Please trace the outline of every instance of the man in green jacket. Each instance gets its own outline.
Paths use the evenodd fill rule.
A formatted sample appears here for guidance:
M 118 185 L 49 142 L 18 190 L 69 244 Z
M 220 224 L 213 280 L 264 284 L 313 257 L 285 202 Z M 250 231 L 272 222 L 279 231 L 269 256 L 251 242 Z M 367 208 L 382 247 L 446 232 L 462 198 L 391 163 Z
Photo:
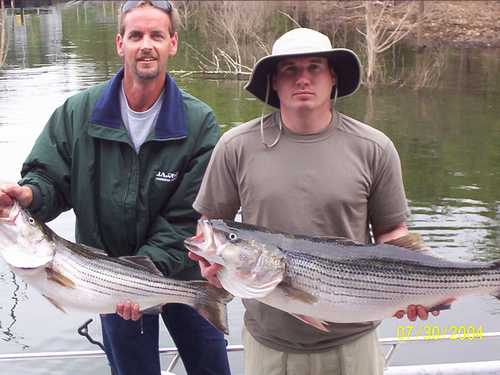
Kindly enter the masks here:
M 80 243 L 103 249 L 111 256 L 149 256 L 163 273 L 171 277 L 185 278 L 195 270 L 195 263 L 188 259 L 182 240 L 194 233 L 198 215 L 191 207 L 219 133 L 218 126 L 210 108 L 202 102 L 179 89 L 166 72 L 167 60 L 177 52 L 176 11 L 168 1 L 125 1 L 121 7 L 120 30 L 116 37 L 116 48 L 125 65 L 111 80 L 71 97 L 53 113 L 22 168 L 20 185 L 0 185 L 0 216 L 4 215 L 15 199 L 41 221 L 50 221 L 64 211 L 73 209 L 76 215 L 76 240 Z M 126 301 L 116 308 L 121 316 L 110 314 L 101 317 L 104 343 L 109 361 L 114 375 L 160 375 L 158 350 L 158 316 L 145 316 L 138 322 L 138 306 Z M 223 335 L 188 306 L 171 304 L 165 307 L 162 317 L 179 350 L 188 374 L 230 374 Z

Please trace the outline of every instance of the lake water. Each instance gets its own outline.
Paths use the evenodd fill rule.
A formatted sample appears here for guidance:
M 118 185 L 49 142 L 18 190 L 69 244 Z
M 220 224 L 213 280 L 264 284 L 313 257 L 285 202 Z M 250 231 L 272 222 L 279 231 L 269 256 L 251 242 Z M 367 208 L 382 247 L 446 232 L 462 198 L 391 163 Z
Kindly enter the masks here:
M 411 209 L 410 230 L 421 233 L 425 241 L 441 255 L 449 259 L 500 259 L 500 65 L 500 50 L 451 50 L 446 52 L 447 63 L 439 88 L 416 91 L 407 88 L 385 87 L 376 89 L 372 98 L 362 89 L 354 96 L 339 101 L 338 106 L 340 110 L 381 130 L 393 139 L 401 155 L 406 190 Z M 110 4 L 100 3 L 66 7 L 51 8 L 49 13 L 11 17 L 8 24 L 10 48 L 6 63 L 0 70 L 0 181 L 17 181 L 21 164 L 51 113 L 68 96 L 109 78 L 121 65 L 115 55 L 113 43 L 116 20 Z M 99 317 L 73 313 L 66 315 L 57 310 L 0 263 L 0 353 L 12 353 L 96 349 L 75 333 L 78 326 L 90 317 L 97 321 Z M 187 79 L 177 78 L 178 84 L 213 107 L 219 121 L 225 129 L 258 116 L 262 105 L 244 91 L 242 81 Z M 391 364 L 413 364 L 489 360 L 499 359 L 500 342 L 475 339 L 405 345 L 398 350 Z M 491 298 L 465 298 L 455 303 L 451 311 L 443 312 L 439 318 L 431 318 L 428 323 L 441 329 L 452 326 L 482 326 L 485 331 L 500 331 L 500 302 Z M 18 362 L 0 362 L 0 374 L 108 374 L 106 359 L 85 360 Z M 230 303 L 230 344 L 239 344 L 243 310 L 240 301 Z M 69 239 L 73 238 L 74 216 L 67 212 L 49 224 L 55 231 Z M 381 337 L 396 336 L 398 325 L 412 325 L 418 330 L 423 324 L 388 318 L 380 327 Z M 189 53 L 182 43 L 191 34 L 181 33 L 180 55 L 173 61 L 172 68 L 185 69 L 189 67 Z M 234 374 L 242 373 L 241 354 L 230 354 Z M 162 329 L 161 346 L 172 346 L 167 333 Z M 94 323 L 90 329 L 91 335 L 100 339 L 98 324 Z

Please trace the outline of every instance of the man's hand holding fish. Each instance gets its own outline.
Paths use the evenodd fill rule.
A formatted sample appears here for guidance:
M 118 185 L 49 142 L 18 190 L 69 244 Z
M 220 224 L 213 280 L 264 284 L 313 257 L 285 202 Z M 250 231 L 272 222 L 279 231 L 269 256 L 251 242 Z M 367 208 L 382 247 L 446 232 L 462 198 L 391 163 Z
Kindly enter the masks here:
M 28 207 L 31 203 L 33 199 L 33 194 L 31 188 L 28 186 L 20 186 L 16 184 L 2 184 L 0 187 L 0 217 L 6 217 L 10 211 L 11 207 L 13 206 L 16 199 L 22 207 Z

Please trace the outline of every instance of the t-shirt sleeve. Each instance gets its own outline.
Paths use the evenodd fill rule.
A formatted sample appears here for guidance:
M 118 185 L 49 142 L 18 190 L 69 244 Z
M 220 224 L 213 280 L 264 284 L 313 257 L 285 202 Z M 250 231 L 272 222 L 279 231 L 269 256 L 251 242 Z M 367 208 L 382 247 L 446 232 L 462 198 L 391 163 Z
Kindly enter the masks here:
M 212 218 L 233 219 L 241 205 L 239 196 L 236 173 L 237 157 L 237 153 L 227 142 L 227 137 L 223 136 L 217 144 L 212 154 L 210 161 L 203 178 L 201 186 L 193 205 L 194 209 L 201 214 Z
M 393 228 L 402 223 L 406 222 L 409 212 L 403 184 L 400 159 L 396 149 L 392 142 L 389 141 L 375 164 L 372 188 L 368 202 L 369 218 L 373 228 L 374 233 L 382 233 Z

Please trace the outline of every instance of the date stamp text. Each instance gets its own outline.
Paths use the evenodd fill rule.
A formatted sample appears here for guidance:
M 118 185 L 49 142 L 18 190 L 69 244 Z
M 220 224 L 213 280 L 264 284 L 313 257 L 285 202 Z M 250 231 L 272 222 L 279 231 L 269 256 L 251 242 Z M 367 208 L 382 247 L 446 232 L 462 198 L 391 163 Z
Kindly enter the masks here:
M 409 324 L 407 325 L 398 325 L 397 328 L 396 336 L 398 340 L 408 340 L 412 338 L 422 337 L 425 340 L 437 340 L 441 339 L 458 340 L 462 341 L 467 340 L 482 339 L 483 337 L 484 329 L 482 325 L 476 325 L 472 324 L 468 325 L 448 325 L 426 324 L 421 324 L 415 325 Z

